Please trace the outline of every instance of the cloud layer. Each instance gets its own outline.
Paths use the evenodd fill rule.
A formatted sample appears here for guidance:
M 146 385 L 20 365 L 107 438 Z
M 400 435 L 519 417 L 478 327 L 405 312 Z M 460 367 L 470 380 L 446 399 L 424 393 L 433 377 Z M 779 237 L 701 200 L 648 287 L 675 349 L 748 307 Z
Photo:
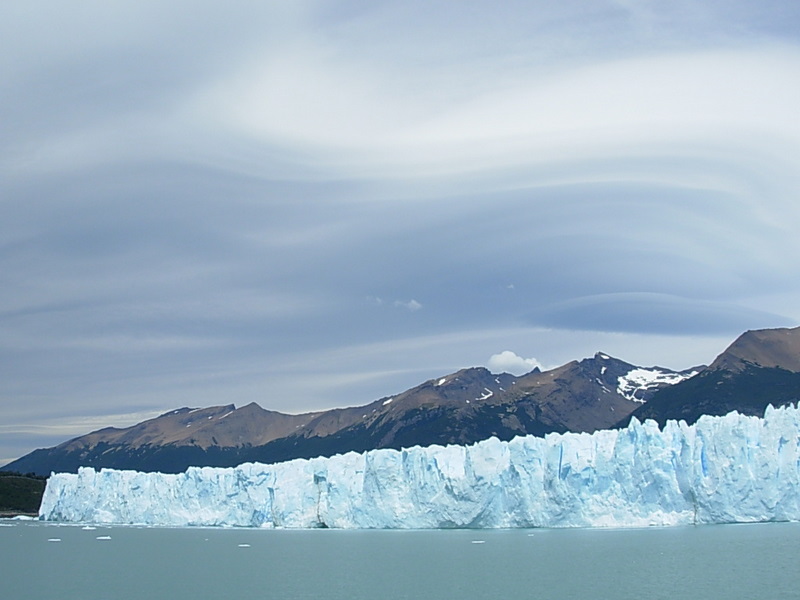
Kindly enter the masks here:
M 35 434 L 58 424 L 78 435 L 92 418 L 122 427 L 125 415 L 151 414 L 184 405 L 258 402 L 267 407 L 292 412 L 363 403 L 459 368 L 484 363 L 524 369 L 534 355 L 550 366 L 602 350 L 634 363 L 681 368 L 709 360 L 742 330 L 800 323 L 800 203 L 800 126 L 795 113 L 800 101 L 800 10 L 795 2 L 681 1 L 662 5 L 616 1 L 587 4 L 569 1 L 560 4 L 468 2 L 457 10 L 416 2 L 270 2 L 259 4 L 116 2 L 4 4 L 0 7 L 1 114 L 0 159 L 0 394 L 6 419 L 0 463 L 53 440 Z

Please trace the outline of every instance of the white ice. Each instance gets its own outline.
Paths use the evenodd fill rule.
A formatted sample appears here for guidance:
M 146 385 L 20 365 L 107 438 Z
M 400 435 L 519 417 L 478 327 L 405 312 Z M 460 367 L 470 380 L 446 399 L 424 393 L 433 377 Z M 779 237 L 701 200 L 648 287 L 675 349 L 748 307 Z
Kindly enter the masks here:
M 553 434 L 540 438 L 527 435 L 504 443 L 493 438 L 470 446 L 415 447 L 398 451 L 385 449 L 269 465 L 247 463 L 234 468 L 191 468 L 181 475 L 83 468 L 76 474 L 57 474 L 49 477 L 40 513 L 45 520 L 86 523 L 307 528 L 318 527 L 363 528 L 634 527 L 656 525 L 800 520 L 800 410 L 791 408 L 768 409 L 763 419 L 732 413 L 724 417 L 702 417 L 694 426 L 669 421 L 662 431 L 654 421 L 634 422 L 626 429 L 599 431 L 593 434 Z

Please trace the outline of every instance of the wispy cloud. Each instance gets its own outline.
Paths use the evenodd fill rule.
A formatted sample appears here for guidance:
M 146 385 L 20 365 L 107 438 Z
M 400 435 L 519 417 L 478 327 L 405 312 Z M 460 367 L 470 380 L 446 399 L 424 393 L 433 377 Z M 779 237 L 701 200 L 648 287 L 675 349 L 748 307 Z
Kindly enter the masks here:
M 134 413 L 98 415 L 92 416 L 60 418 L 57 420 L 45 418 L 29 423 L 19 423 L 12 425 L 0 425 L 0 434 L 20 434 L 49 436 L 76 437 L 89 432 L 109 427 L 123 428 L 159 416 L 160 411 L 143 411 Z
M 422 309 L 423 305 L 417 301 L 413 299 L 407 301 L 397 300 L 393 303 L 395 307 L 403 308 L 409 311 L 414 312 Z
M 722 301 L 697 300 L 664 294 L 641 293 L 606 294 L 576 298 L 545 307 L 531 314 L 532 321 L 541 326 L 585 330 L 662 333 L 691 335 L 729 333 L 733 336 L 740 332 L 750 329 L 795 325 L 793 320 L 776 314 Z

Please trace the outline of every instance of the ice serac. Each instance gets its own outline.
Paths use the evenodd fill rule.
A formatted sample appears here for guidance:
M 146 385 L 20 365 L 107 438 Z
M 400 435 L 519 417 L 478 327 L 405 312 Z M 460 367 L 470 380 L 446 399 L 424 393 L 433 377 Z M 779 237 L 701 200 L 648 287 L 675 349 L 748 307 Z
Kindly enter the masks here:
M 723 417 L 702 417 L 694 426 L 671 421 L 661 430 L 654 421 L 634 422 L 625 429 L 576 434 L 519 437 L 505 443 L 493 438 L 470 446 L 418 447 L 402 450 L 379 450 L 269 465 L 248 463 L 234 468 L 191 468 L 181 475 L 83 468 L 76 474 L 56 474 L 49 478 L 40 513 L 43 519 L 56 521 L 131 524 L 312 528 L 468 528 L 634 526 L 800 520 L 800 412 L 796 407 L 769 408 L 762 419 L 732 413 Z

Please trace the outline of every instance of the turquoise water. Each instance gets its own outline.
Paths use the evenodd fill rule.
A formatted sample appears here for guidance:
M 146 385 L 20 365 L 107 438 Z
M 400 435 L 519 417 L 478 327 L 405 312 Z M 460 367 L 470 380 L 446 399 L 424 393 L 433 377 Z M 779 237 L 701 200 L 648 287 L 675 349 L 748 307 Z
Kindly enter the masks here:
M 149 598 L 322 599 L 509 599 L 513 598 L 646 600 L 683 598 L 704 599 L 800 599 L 800 524 L 769 524 L 600 530 L 299 531 L 231 529 L 179 529 L 59 525 L 36 522 L 0 521 L 0 596 L 11 599 L 120 600 Z

